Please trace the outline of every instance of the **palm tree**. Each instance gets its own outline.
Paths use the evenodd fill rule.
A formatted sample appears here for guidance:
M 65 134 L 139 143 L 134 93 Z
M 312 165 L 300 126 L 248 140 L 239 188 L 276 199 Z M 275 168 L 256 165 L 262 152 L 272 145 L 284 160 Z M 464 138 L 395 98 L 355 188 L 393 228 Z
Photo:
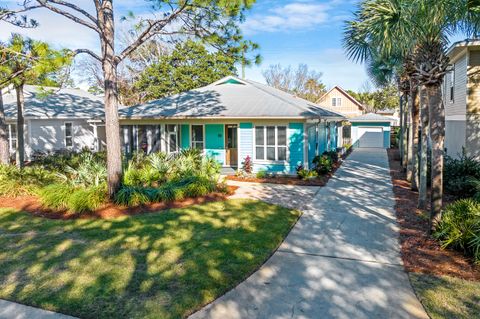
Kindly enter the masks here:
M 25 156 L 24 133 L 24 110 L 25 106 L 24 91 L 24 85 L 41 77 L 57 71 L 70 62 L 71 53 L 67 51 L 57 51 L 52 49 L 47 43 L 25 38 L 18 34 L 13 34 L 7 45 L 2 48 L 5 54 L 5 60 L 2 66 L 9 69 L 10 78 L 10 82 L 15 88 L 17 99 L 17 137 L 16 166 L 23 168 Z
M 402 64 L 401 58 L 397 56 L 388 56 L 390 57 L 382 56 L 378 53 L 372 55 L 367 62 L 366 70 L 368 75 L 374 84 L 378 87 L 384 87 L 389 85 L 394 82 L 396 82 L 399 90 L 400 124 L 399 140 L 400 158 L 403 158 L 403 154 L 406 147 L 403 142 L 407 126 L 404 120 L 405 104 L 408 99 L 410 92 L 410 83 L 405 73 L 404 67 Z
M 467 18 L 467 1 L 455 0 L 368 0 L 362 2 L 355 13 L 352 21 L 347 22 L 344 40 L 345 48 L 349 57 L 358 61 L 366 61 L 373 51 L 386 56 L 394 55 L 403 57 L 404 61 L 409 57 L 413 57 L 413 69 L 411 75 L 417 81 L 416 85 L 424 85 L 426 90 L 429 110 L 430 134 L 432 141 L 432 172 L 431 209 L 430 216 L 431 228 L 435 227 L 441 217 L 443 189 L 443 157 L 445 121 L 444 114 L 444 106 L 442 100 L 441 84 L 449 65 L 449 61 L 445 54 L 448 35 L 460 28 L 467 30 L 471 25 L 471 16 Z
M 426 209 L 427 205 L 427 181 L 428 157 L 427 150 L 428 146 L 429 126 L 429 119 L 427 94 L 425 87 L 422 86 L 420 89 L 420 107 L 421 129 L 420 155 L 419 158 L 419 182 L 418 189 L 419 193 L 418 204 L 418 208 L 422 209 Z

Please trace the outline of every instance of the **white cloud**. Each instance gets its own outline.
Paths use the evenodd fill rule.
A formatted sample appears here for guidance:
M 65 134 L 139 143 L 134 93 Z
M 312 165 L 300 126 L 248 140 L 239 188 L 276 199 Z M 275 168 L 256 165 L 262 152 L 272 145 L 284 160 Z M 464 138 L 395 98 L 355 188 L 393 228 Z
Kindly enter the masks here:
M 333 1 L 326 3 L 320 3 L 309 1 L 298 1 L 281 6 L 269 9 L 266 14 L 256 14 L 246 18 L 246 21 L 243 23 L 242 28 L 245 34 L 250 35 L 259 32 L 266 32 L 289 31 L 302 30 L 309 29 L 316 26 L 321 25 L 336 18 L 329 12 L 333 8 L 337 1 Z

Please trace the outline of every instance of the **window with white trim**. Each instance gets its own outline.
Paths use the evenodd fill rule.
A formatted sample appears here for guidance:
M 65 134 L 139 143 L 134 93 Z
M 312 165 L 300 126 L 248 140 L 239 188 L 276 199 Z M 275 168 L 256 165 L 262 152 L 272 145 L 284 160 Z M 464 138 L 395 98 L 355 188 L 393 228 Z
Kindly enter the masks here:
M 255 160 L 278 161 L 287 161 L 287 126 L 255 126 Z
M 65 129 L 65 145 L 68 149 L 69 148 L 73 147 L 73 124 L 70 122 L 66 122 L 64 123 Z
M 17 148 L 17 128 L 16 124 L 9 124 L 8 127 L 8 133 L 9 149 L 13 151 L 15 151 Z
M 204 136 L 203 125 L 191 125 L 191 147 L 195 149 L 203 150 L 204 148 Z
M 454 91 L 455 79 L 455 75 L 454 70 L 453 70 L 449 72 L 449 98 L 450 102 L 454 102 Z
M 169 153 L 173 153 L 178 151 L 179 149 L 179 130 L 178 125 L 172 124 L 167 124 L 166 126 L 167 146 L 167 152 Z
M 333 97 L 332 100 L 332 106 L 341 106 L 342 100 L 340 97 Z

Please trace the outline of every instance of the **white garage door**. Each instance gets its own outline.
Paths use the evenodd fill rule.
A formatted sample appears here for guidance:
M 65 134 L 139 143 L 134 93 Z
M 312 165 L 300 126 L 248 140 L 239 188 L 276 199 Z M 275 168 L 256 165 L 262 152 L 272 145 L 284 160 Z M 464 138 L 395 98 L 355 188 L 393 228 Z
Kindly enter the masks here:
M 381 127 L 359 127 L 358 129 L 359 143 L 359 147 L 364 148 L 383 148 L 384 143 L 383 142 L 383 128 Z

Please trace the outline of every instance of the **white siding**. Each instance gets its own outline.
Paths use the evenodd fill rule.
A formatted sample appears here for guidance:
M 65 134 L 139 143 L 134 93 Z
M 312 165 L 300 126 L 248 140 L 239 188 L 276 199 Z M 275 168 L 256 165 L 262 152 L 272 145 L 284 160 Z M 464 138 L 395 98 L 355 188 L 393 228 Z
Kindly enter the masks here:
M 94 149 L 95 139 L 93 129 L 85 120 L 67 120 L 53 119 L 51 120 L 31 120 L 30 125 L 30 131 L 27 139 L 28 149 L 32 151 L 40 151 L 45 152 L 65 149 L 65 137 L 64 122 L 71 122 L 73 125 L 73 146 L 72 150 L 78 151 L 84 148 Z
M 446 154 L 451 157 L 456 158 L 461 154 L 463 146 L 465 148 L 466 136 L 466 122 L 459 120 L 446 120 L 445 125 L 445 144 Z

